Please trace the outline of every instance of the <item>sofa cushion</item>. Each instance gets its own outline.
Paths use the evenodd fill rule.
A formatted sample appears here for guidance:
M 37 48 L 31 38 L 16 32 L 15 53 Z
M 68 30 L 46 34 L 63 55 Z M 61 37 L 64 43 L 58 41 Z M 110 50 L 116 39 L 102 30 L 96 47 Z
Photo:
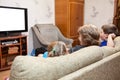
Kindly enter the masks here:
M 87 47 L 75 52 L 74 53 L 63 56 L 55 57 L 46 58 L 46 59 L 39 57 L 24 56 L 20 56 L 16 57 L 12 65 L 11 69 L 10 80 L 56 80 L 64 76 L 80 69 L 81 68 L 93 63 L 97 61 L 102 59 L 103 55 L 102 50 L 101 52 L 100 47 L 96 46 L 90 46 L 92 47 Z

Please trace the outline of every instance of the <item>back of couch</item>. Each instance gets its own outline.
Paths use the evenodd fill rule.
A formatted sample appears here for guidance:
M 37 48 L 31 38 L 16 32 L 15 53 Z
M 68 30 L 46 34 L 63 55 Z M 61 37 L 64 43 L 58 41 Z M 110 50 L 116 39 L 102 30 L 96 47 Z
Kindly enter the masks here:
M 78 71 L 78 73 L 80 72 L 77 70 L 83 70 L 83 72 L 79 75 L 83 74 L 82 76 L 84 76 L 88 71 L 88 75 L 91 74 L 89 73 L 93 74 L 91 73 L 88 67 L 88 70 L 86 69 L 84 74 L 84 70 L 82 68 L 87 66 L 91 64 L 93 64 L 100 60 L 104 58 L 106 59 L 107 57 L 108 56 L 113 54 L 119 51 L 120 51 L 120 47 L 119 46 L 115 46 L 115 48 L 107 47 L 102 47 L 102 48 L 98 46 L 89 46 L 91 47 L 87 47 L 75 52 L 74 53 L 63 56 L 58 57 L 50 58 L 45 59 L 40 57 L 22 56 L 20 56 L 16 57 L 12 65 L 11 70 L 10 76 L 10 80 L 56 80 L 68 75 L 69 76 L 72 72 L 74 77 L 74 72 Z M 114 59 L 111 65 L 110 63 L 110 66 L 106 62 L 106 66 L 109 67 L 113 65 L 115 64 Z M 78 77 L 74 79 L 70 79 L 73 80 L 79 80 L 81 77 L 78 76 Z M 101 65 L 105 63 L 100 61 L 101 64 L 97 63 L 97 67 L 99 65 Z M 120 38 L 116 40 L 116 44 L 118 44 L 120 40 Z M 106 70 L 103 65 L 99 67 L 103 67 L 103 71 Z M 83 80 L 89 80 L 89 77 L 87 76 L 88 79 L 83 78 Z M 120 58 L 116 58 L 119 60 L 115 63 L 118 63 Z M 63 78 L 62 80 L 66 80 L 66 77 L 65 79 Z M 90 68 L 94 70 L 94 65 L 93 68 Z M 115 66 L 120 66 L 116 64 Z M 99 68 L 95 68 L 95 71 L 97 69 Z M 77 76 L 76 73 L 75 72 L 75 76 Z M 109 60 L 108 63 L 110 62 L 111 63 Z M 117 67 L 116 69 L 118 69 Z M 101 72 L 101 69 L 100 70 Z M 96 72 L 97 74 L 97 71 Z
M 74 72 L 59 79 L 60 80 L 120 80 L 120 52 L 119 52 L 117 53 L 116 53 L 101 60 L 95 63 L 80 69 L 79 70 Z
M 44 59 L 45 58 L 38 57 L 24 56 L 20 56 L 16 57 L 12 65 L 11 70 L 10 76 L 10 80 L 56 80 L 75 71 L 79 70 L 79 69 L 88 65 L 102 59 L 103 55 L 101 49 L 100 51 L 100 47 L 96 46 L 90 46 L 92 47 L 88 47 L 75 52 L 73 54 L 69 54 L 64 56 L 57 57 Z

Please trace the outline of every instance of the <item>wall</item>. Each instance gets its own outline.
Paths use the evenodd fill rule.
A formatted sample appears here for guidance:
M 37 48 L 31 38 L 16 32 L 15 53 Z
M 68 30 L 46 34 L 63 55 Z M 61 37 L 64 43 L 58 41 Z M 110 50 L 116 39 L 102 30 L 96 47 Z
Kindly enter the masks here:
M 84 22 L 85 24 L 89 24 L 90 23 L 95 25 L 99 27 L 100 27 L 104 24 L 112 23 L 113 19 L 114 11 L 114 0 L 85 0 L 85 17 Z
M 29 53 L 31 52 L 33 48 L 33 44 L 32 35 L 31 27 L 35 25 L 33 24 L 42 23 L 53 23 L 54 25 L 54 0 L 0 0 L 0 6 L 6 6 L 17 7 L 28 8 L 28 28 L 29 28 L 28 32 L 24 33 L 21 34 L 27 34 L 28 36 L 28 53 Z
M 53 23 L 54 25 L 54 0 L 0 0 L 0 6 L 6 6 L 19 7 L 28 8 L 28 25 L 29 29 L 28 33 L 24 33 L 22 34 L 27 34 L 28 36 L 28 53 L 30 53 L 32 51 L 33 47 L 32 33 L 31 28 L 34 24 L 41 23 Z M 114 0 L 85 0 L 85 5 L 84 24 L 86 24 L 90 23 L 95 25 L 99 27 L 101 27 L 101 25 L 109 23 L 112 23 L 113 15 L 114 4 Z

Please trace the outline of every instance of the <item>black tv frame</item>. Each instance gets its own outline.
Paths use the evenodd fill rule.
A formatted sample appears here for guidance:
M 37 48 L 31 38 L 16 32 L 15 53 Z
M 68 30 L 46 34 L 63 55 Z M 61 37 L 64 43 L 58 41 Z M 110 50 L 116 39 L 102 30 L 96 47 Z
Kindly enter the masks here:
M 4 31 L 0 31 L 0 37 L 12 36 L 16 35 L 20 35 L 22 31 L 23 32 L 27 32 L 28 30 L 28 12 L 27 8 L 14 7 L 4 6 L 0 6 L 0 8 L 4 8 L 13 9 L 20 9 L 24 10 L 25 18 L 25 30 L 16 30 L 6 31 L 8 30 Z

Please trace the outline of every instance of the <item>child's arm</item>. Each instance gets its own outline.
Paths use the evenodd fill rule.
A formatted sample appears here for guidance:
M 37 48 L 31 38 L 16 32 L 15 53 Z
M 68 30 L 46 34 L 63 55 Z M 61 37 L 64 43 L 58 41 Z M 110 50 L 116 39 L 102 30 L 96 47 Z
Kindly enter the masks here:
M 114 47 L 114 44 L 113 39 L 117 36 L 113 33 L 108 35 L 107 44 L 108 47 Z

